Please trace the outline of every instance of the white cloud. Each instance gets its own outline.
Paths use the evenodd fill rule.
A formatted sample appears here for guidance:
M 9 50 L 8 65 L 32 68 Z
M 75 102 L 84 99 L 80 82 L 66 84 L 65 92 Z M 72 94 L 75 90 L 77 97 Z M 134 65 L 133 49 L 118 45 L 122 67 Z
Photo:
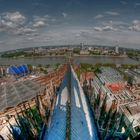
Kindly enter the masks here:
M 126 5 L 128 3 L 125 1 L 120 1 L 121 4 Z
M 81 38 L 79 37 L 86 38 L 90 38 L 92 33 L 92 31 L 88 30 L 80 30 L 79 32 L 75 34 L 74 32 L 75 37 Z
M 44 21 L 38 21 L 34 23 L 33 26 L 33 27 L 40 28 L 38 27 L 43 27 L 47 25 Z
M 49 20 L 50 17 L 47 15 L 43 15 L 45 16 L 36 16 L 32 17 L 35 18 L 32 20 L 37 21 L 44 21 L 44 22 Z
M 121 15 L 117 12 L 109 11 L 107 11 L 102 14 L 98 14 L 93 18 L 98 19 L 99 19 L 109 16 L 117 16 Z
M 131 24 L 121 21 L 116 21 L 118 20 L 113 21 L 111 20 L 107 22 L 103 22 L 102 25 L 105 26 L 111 26 L 117 29 L 118 30 L 123 30 L 121 29 L 126 30 L 127 30 L 130 25 Z
M 20 29 L 25 33 L 31 33 L 37 31 L 35 29 L 27 28 L 22 28 L 24 29 Z
M 39 28 L 47 26 L 50 22 L 52 22 L 56 21 L 55 19 L 47 15 L 41 16 L 33 16 L 33 18 L 29 20 L 22 14 L 21 13 L 16 11 L 17 12 L 7 12 L 0 14 L 0 32 L 5 32 L 6 34 L 21 35 L 28 35 L 33 33 L 39 31 Z
M 89 43 L 90 44 L 108 44 L 110 45 L 119 40 L 120 44 L 131 45 L 140 45 L 139 39 L 140 33 L 140 24 L 140 20 L 134 20 L 131 24 L 121 21 L 115 21 L 109 20 L 111 21 L 105 22 L 101 21 L 99 25 L 98 24 L 99 22 L 96 23 L 95 27 L 81 27 L 79 26 L 74 28 L 73 26 L 68 28 L 59 28 L 60 26 L 59 25 L 55 26 L 54 27 L 53 29 L 45 30 L 42 31 L 39 27 L 45 27 L 56 20 L 53 18 L 47 15 L 41 16 L 33 16 L 32 18 L 28 19 L 24 15 L 24 19 L 22 13 L 17 12 L 13 12 L 17 14 L 0 14 L 1 19 L 0 20 L 0 32 L 4 32 L 8 33 L 8 34 L 5 38 L 4 44 L 5 43 L 7 44 L 7 49 L 12 48 L 26 47 L 52 44 L 56 44 L 56 45 L 68 43 L 72 44 L 76 43 L 83 42 L 83 40 Z M 111 13 L 101 13 L 103 14 L 98 14 L 94 17 L 98 19 L 105 17 L 103 16 L 108 17 L 109 15 L 119 15 L 119 13 L 117 14 Z M 67 15 L 63 15 L 63 17 L 65 16 L 66 17 L 70 15 L 65 14 Z M 1 50 L 6 48 L 2 47 L 4 48 L 0 48 Z M 11 33 L 9 36 L 9 31 Z M 50 31 L 48 30 L 52 31 L 53 32 L 48 32 Z M 138 32 L 133 32 L 136 31 Z
M 103 16 L 105 15 L 100 14 L 97 15 L 93 18 L 98 19 L 105 17 Z
M 100 27 L 94 27 L 94 30 L 97 31 L 102 31 L 102 28 Z
M 140 20 L 134 20 L 131 22 L 135 25 L 140 24 Z
M 106 26 L 101 29 L 104 31 L 116 31 L 117 29 L 111 26 Z
M 30 37 L 26 39 L 30 41 L 34 39 L 35 38 Z
M 101 31 L 99 32 L 104 31 L 117 31 L 117 29 L 113 27 L 108 25 L 109 26 L 98 27 L 94 27 L 95 32 L 96 31 Z
M 4 12 L 6 13 L 2 13 L 0 16 L 0 32 L 5 32 L 10 33 L 10 32 L 12 33 L 19 29 L 22 25 L 23 27 L 26 20 L 26 17 L 24 16 L 19 12 L 15 12 L 9 13 L 11 12 Z
M 62 15 L 65 19 L 68 15 L 67 13 L 63 12 Z
M 120 25 L 124 26 L 128 26 L 130 24 L 122 21 L 111 21 L 113 20 L 109 21 L 112 25 L 120 26 Z
M 0 20 L 0 29 L 3 30 L 3 31 L 8 29 L 17 27 L 17 25 L 10 21 Z
M 53 18 L 48 15 L 43 15 L 45 16 L 35 16 L 33 17 L 32 26 L 35 28 L 46 27 L 44 26 L 49 25 L 50 22 L 54 22 L 57 20 Z
M 116 16 L 120 15 L 118 12 L 108 11 L 104 13 L 111 16 Z
M 21 27 L 23 28 L 19 28 L 16 32 L 15 30 L 14 34 L 19 35 L 30 35 L 36 32 L 36 30 L 28 27 Z
M 135 6 L 140 6 L 140 3 L 135 3 Z
M 132 26 L 129 27 L 130 30 L 140 32 L 140 20 L 133 20 L 132 22 Z
M 17 24 L 21 24 L 25 23 L 26 18 L 24 18 L 26 17 L 19 12 L 15 12 L 9 13 L 11 12 L 5 12 L 7 13 L 3 13 L 3 17 L 6 21 L 10 21 Z
M 0 44 L 4 44 L 4 41 L 0 41 Z
M 74 44 L 78 44 L 81 42 L 86 42 L 86 44 L 91 44 L 110 45 L 116 45 L 116 41 L 118 41 L 120 46 L 124 47 L 135 47 L 139 48 L 140 44 L 139 38 L 140 34 L 140 32 L 133 32 L 129 30 L 120 32 L 121 31 L 113 31 L 105 32 L 101 31 L 101 32 L 93 30 L 92 31 L 93 27 L 81 27 L 77 26 L 79 27 L 70 27 L 66 29 L 67 28 L 60 28 L 56 30 L 51 31 L 47 31 L 42 33 L 37 36 L 18 36 L 11 38 L 6 41 L 7 39 L 7 37 L 4 42 L 5 43 L 4 45 L 2 44 L 0 48 L 2 50 L 6 50 L 18 48 L 39 46 L 48 45 L 57 45 Z
M 41 21 L 48 22 L 52 22 L 56 21 L 56 19 L 48 15 L 43 15 L 45 16 L 34 16 L 34 21 Z

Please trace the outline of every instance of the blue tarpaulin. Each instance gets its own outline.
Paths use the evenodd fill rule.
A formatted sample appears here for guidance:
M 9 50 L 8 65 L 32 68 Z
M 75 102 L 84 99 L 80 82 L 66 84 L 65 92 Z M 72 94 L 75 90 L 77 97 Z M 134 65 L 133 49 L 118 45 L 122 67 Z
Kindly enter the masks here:
M 27 65 L 21 65 L 17 66 L 10 66 L 9 69 L 9 73 L 11 74 L 18 75 L 26 73 L 24 72 L 28 72 L 28 70 L 29 70 Z

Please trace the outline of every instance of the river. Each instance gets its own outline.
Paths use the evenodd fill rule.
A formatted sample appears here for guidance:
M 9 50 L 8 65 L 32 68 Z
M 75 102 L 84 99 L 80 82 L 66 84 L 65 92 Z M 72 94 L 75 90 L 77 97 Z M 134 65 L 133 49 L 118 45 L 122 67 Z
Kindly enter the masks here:
M 65 57 L 57 57 L 53 56 L 55 57 L 44 57 L 28 58 L 20 58 L 12 59 L 4 58 L 0 58 L 0 65 L 12 65 L 29 64 L 35 65 L 42 64 L 52 64 L 61 63 L 65 63 Z M 74 58 L 73 56 L 74 62 L 75 63 L 77 64 L 82 63 L 87 63 L 91 64 L 102 63 L 106 63 L 123 64 L 140 64 L 140 61 L 136 61 L 126 57 L 115 57 L 99 56 L 75 56 Z

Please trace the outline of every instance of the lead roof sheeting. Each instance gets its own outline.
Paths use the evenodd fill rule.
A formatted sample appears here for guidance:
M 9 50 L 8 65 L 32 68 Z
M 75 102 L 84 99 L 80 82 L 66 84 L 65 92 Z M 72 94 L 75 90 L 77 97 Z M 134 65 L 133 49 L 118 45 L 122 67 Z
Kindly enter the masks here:
M 79 82 L 75 73 L 72 68 L 71 81 L 71 113 L 71 139 L 74 140 L 98 140 L 97 132 L 95 124 L 92 117 L 91 116 L 86 100 L 85 96 Z M 76 102 L 77 96 L 76 98 L 74 93 L 75 91 L 78 96 L 79 102 L 80 103 L 80 107 L 78 107 L 76 106 Z
M 98 140 L 97 131 L 94 123 L 92 119 L 91 120 L 90 112 L 89 112 L 85 97 L 81 87 L 80 86 L 76 76 L 73 70 L 72 69 L 71 82 L 71 101 L 70 106 L 71 104 L 71 135 L 70 135 L 72 140 L 86 140 L 84 139 L 93 140 Z M 66 75 L 62 84 L 61 83 L 60 91 L 57 96 L 56 104 L 55 105 L 52 118 L 51 123 L 48 129 L 48 131 L 45 135 L 44 140 L 62 140 L 66 139 L 66 104 L 64 104 L 67 100 L 67 91 L 66 90 L 68 86 L 68 78 L 67 80 L 68 75 Z M 77 97 L 75 97 L 74 91 L 75 92 Z M 78 99 L 80 100 L 76 101 L 78 97 Z M 76 105 L 77 103 L 77 107 Z M 80 103 L 80 107 L 79 105 Z
M 53 112 L 53 114 L 50 125 L 48 129 L 48 130 L 45 135 L 44 140 L 65 140 L 66 138 L 66 120 L 67 122 L 66 117 L 66 103 L 68 99 L 68 88 L 67 90 L 68 84 L 68 72 L 65 76 L 60 88 L 59 93 L 58 92 L 57 98 Z

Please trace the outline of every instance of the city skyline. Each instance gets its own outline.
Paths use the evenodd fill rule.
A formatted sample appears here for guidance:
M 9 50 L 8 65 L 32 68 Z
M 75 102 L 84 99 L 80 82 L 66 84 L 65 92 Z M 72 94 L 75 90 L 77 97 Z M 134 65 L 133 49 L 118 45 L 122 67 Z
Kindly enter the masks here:
M 134 48 L 140 49 L 140 43 L 139 39 L 140 33 L 140 19 L 139 15 L 140 9 L 140 2 L 137 0 L 123 0 L 125 1 L 117 0 L 109 0 L 105 1 L 101 0 L 100 1 L 94 0 L 70 0 L 68 1 L 64 0 L 60 1 L 54 0 L 25 0 L 20 2 L 16 0 L 10 1 L 0 0 L 1 3 L 0 8 L 0 51 L 10 50 L 15 49 L 32 47 L 48 45 L 56 45 L 79 44 L 80 42 L 84 42 L 88 44 L 109 45 L 120 45 L 121 47 Z

